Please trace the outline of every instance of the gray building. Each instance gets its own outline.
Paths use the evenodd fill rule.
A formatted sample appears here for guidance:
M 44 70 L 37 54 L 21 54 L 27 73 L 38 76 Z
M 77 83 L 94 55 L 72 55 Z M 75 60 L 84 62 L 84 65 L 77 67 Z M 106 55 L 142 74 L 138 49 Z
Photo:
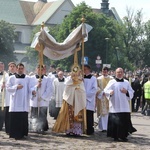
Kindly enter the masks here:
M 43 21 L 46 25 L 50 25 L 53 26 L 59 24 L 61 24 L 63 20 L 72 10 L 75 7 L 71 0 L 59 0 L 51 2 L 47 2 L 47 0 L 38 0 L 37 2 L 33 2 L 25 0 L 0 0 L 0 20 L 3 20 L 12 24 L 15 26 L 15 31 L 17 35 L 17 37 L 14 44 L 15 50 L 14 52 L 18 60 L 17 62 L 21 62 L 26 63 L 28 62 L 28 59 L 25 54 L 26 52 L 25 48 L 26 46 L 30 46 L 31 40 L 30 38 L 31 36 L 32 31 L 35 26 L 40 25 Z

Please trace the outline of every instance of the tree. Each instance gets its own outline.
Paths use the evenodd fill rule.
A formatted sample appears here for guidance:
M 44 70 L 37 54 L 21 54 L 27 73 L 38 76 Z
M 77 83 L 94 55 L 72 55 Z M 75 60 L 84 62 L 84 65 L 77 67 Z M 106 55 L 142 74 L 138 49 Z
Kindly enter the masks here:
M 124 43 L 122 48 L 124 53 L 124 56 L 126 56 L 128 64 L 129 65 L 131 66 L 132 63 L 132 68 L 141 67 L 144 65 L 144 59 L 143 55 L 145 52 L 144 44 L 145 38 L 144 23 L 142 17 L 142 10 L 137 10 L 137 11 L 134 15 L 134 11 L 130 9 L 127 8 L 127 16 L 123 18 L 122 35 L 122 39 Z
M 107 37 L 111 39 L 109 42 L 108 49 L 108 59 L 110 64 L 114 58 L 116 59 L 115 55 L 113 51 L 114 43 L 115 39 L 119 32 L 117 22 L 113 19 L 109 17 L 108 17 L 101 13 L 97 14 L 93 12 L 93 11 L 90 6 L 89 8 L 83 1 L 81 4 L 77 5 L 71 13 L 71 14 L 66 17 L 63 22 L 60 26 L 59 31 L 56 38 L 57 38 L 58 41 L 63 41 L 72 30 L 80 24 L 81 24 L 81 18 L 84 16 L 86 20 L 86 23 L 92 26 L 93 28 L 91 32 L 89 34 L 89 38 L 87 42 L 85 44 L 85 57 L 86 55 L 89 59 L 89 65 L 91 65 L 94 70 L 96 70 L 96 66 L 95 62 L 97 55 L 100 55 L 103 61 L 105 62 L 106 60 L 106 42 L 105 38 Z M 71 56 L 63 60 L 59 61 L 59 64 L 62 64 L 67 67 L 67 69 L 68 71 L 73 63 L 73 56 Z M 81 52 L 79 52 L 79 65 L 81 61 Z M 111 65 L 114 66 L 116 65 Z
M 55 38 L 57 42 L 63 42 L 66 38 L 72 31 L 75 28 L 81 24 L 81 18 L 84 16 L 86 23 L 93 27 L 92 31 L 88 34 L 88 40 L 85 44 L 85 56 L 87 56 L 89 61 L 88 63 L 92 66 L 93 70 L 97 70 L 95 62 L 97 56 L 100 55 L 103 63 L 107 63 L 111 64 L 113 70 L 117 67 L 129 68 L 130 69 L 138 63 L 139 57 L 136 53 L 142 51 L 143 51 L 143 42 L 144 38 L 143 25 L 141 22 L 142 17 L 141 10 L 134 16 L 128 12 L 129 13 L 127 17 L 125 17 L 122 24 L 120 24 L 113 18 L 107 16 L 101 13 L 94 13 L 92 9 L 85 4 L 85 1 L 80 4 L 76 6 L 70 14 L 66 17 L 61 25 L 56 27 L 50 28 L 50 34 Z M 68 57 L 62 60 L 54 61 L 44 58 L 49 63 L 55 63 L 57 66 L 62 68 L 62 69 L 70 71 L 71 66 L 73 63 L 73 56 Z M 27 52 L 32 64 L 37 64 L 37 59 L 33 59 L 37 54 L 37 52 L 35 56 L 35 51 L 31 50 Z M 81 64 L 81 51 L 78 52 L 79 58 L 78 63 Z M 140 58 L 144 59 L 143 54 L 140 53 Z M 40 30 L 37 28 L 35 33 Z M 109 39 L 106 42 L 106 38 Z M 115 48 L 118 47 L 118 49 Z
M 2 20 L 0 22 L 0 50 L 1 52 L 0 57 L 0 61 L 4 62 L 5 66 L 6 65 L 11 61 L 15 61 L 16 59 L 15 55 L 14 54 L 14 45 L 15 35 L 16 37 L 14 30 L 15 30 L 14 26 L 9 23 L 6 22 Z
M 144 46 L 144 52 L 142 53 L 143 61 L 143 66 L 147 66 L 145 65 L 149 66 L 150 64 L 150 58 L 149 60 L 150 56 L 150 20 L 146 22 L 144 27 L 145 35 L 145 39 L 143 43 L 144 43 L 143 46 L 144 44 L 143 48 Z

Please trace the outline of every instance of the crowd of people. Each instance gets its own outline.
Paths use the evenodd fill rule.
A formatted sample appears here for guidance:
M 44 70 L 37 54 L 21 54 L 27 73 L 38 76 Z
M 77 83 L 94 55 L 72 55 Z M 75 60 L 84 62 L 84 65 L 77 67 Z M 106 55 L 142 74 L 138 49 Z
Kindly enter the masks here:
M 132 125 L 131 116 L 131 112 L 139 111 L 140 106 L 142 110 L 142 114 L 146 115 L 148 114 L 150 97 L 150 80 L 148 67 L 144 74 L 137 70 L 131 77 L 131 72 L 125 72 L 122 68 L 118 68 L 114 71 L 109 71 L 109 68 L 105 67 L 103 68 L 101 73 L 99 75 L 92 73 L 92 68 L 88 65 L 84 65 L 84 69 L 83 72 L 77 64 L 73 66 L 70 73 L 64 72 L 61 68 L 51 65 L 47 73 L 45 65 L 38 65 L 35 70 L 29 74 L 25 74 L 25 66 L 21 63 L 17 64 L 11 61 L 8 65 L 8 71 L 5 71 L 4 63 L 0 61 L 0 89 L 1 87 L 0 96 L 0 130 L 5 129 L 6 134 L 8 134 L 10 138 L 14 138 L 18 140 L 27 137 L 29 131 L 33 131 L 43 135 L 49 128 L 47 117 L 47 113 L 56 120 L 52 130 L 53 132 L 64 133 L 70 136 L 79 136 L 83 134 L 91 135 L 94 134 L 94 113 L 97 112 L 98 126 L 99 130 L 103 132 L 107 132 L 107 136 L 112 138 L 116 141 L 121 141 L 125 142 L 128 141 L 127 136 L 137 130 Z
M 134 93 L 133 97 L 131 101 L 131 112 L 138 112 L 140 110 L 143 115 L 147 115 L 147 98 L 145 98 L 144 85 L 149 79 L 148 79 L 150 75 L 150 67 L 145 66 L 143 69 L 138 69 L 132 72 L 133 71 L 127 71 L 125 68 L 124 73 L 124 79 L 128 80 L 130 82 L 131 86 L 134 91 Z M 109 70 L 107 74 L 112 77 L 115 77 L 115 71 Z M 98 73 L 93 72 L 93 76 L 94 74 L 97 78 L 102 75 L 102 72 Z

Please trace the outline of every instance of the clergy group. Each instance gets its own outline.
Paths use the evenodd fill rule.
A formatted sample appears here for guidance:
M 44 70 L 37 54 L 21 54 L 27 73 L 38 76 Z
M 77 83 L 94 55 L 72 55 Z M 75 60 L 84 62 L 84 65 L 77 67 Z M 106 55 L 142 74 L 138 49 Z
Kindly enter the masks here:
M 80 136 L 84 134 L 91 135 L 95 133 L 94 122 L 94 113 L 97 112 L 97 119 L 98 129 L 103 132 L 106 132 L 108 137 L 111 137 L 113 140 L 127 142 L 127 136 L 137 130 L 132 125 L 130 111 L 131 113 L 130 104 L 130 100 L 133 98 L 134 92 L 128 80 L 124 79 L 124 71 L 121 67 L 116 69 L 114 78 L 108 74 L 109 68 L 106 67 L 102 68 L 102 74 L 98 77 L 92 74 L 92 68 L 88 65 L 84 65 L 84 69 L 82 72 L 80 68 L 76 63 L 68 74 L 60 68 L 52 64 L 47 73 L 45 65 L 37 65 L 34 71 L 29 74 L 25 74 L 25 66 L 21 63 L 17 64 L 11 61 L 8 65 L 8 71 L 5 71 L 5 67 L 3 62 L 0 62 L 0 130 L 4 130 L 9 137 L 18 140 L 28 137 L 28 132 L 33 131 L 39 134 L 48 134 L 49 124 L 47 117 L 48 114 L 56 120 L 52 129 L 53 132 L 67 135 L 68 136 Z

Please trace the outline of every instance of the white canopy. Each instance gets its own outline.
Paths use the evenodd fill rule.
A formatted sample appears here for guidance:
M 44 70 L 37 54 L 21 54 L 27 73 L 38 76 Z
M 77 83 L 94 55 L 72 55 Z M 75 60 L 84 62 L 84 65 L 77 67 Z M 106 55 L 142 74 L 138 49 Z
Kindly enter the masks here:
M 37 33 L 34 38 L 32 42 L 31 47 L 36 49 L 38 47 L 38 43 L 42 43 L 44 45 L 44 49 L 43 54 L 49 58 L 53 60 L 58 60 L 63 59 L 70 56 L 70 55 L 74 54 L 76 48 L 78 47 L 84 37 L 84 41 L 87 41 L 88 33 L 89 32 L 91 31 L 92 27 L 90 25 L 83 23 L 80 25 L 70 33 L 68 37 L 63 41 L 65 42 L 60 43 L 56 42 L 56 40 L 47 32 L 50 32 L 45 29 L 47 28 L 43 28 L 42 31 Z

